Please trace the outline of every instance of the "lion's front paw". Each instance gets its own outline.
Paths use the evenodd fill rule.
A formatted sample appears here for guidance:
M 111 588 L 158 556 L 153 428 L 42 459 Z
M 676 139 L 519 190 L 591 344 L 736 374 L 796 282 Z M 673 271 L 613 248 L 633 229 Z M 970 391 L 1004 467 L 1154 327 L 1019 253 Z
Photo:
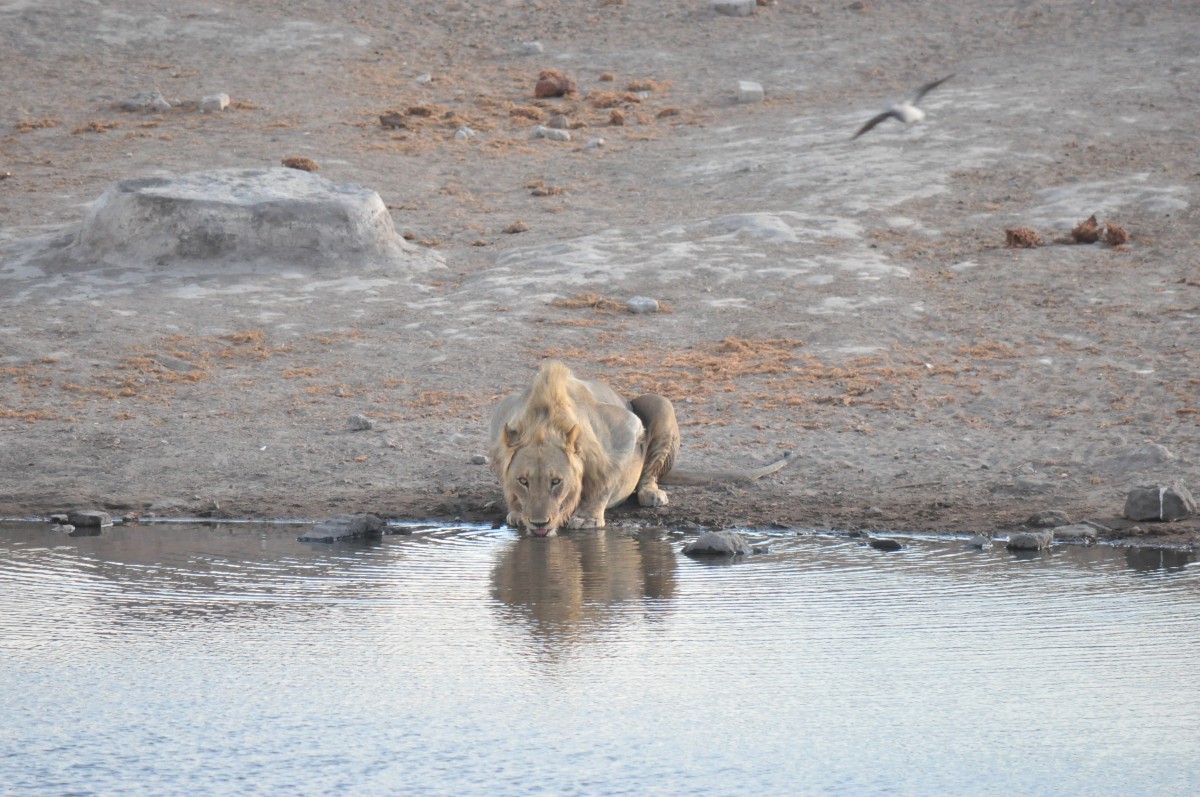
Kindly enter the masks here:
M 605 521 L 603 516 L 589 517 L 575 515 L 570 518 L 568 524 L 568 528 L 572 529 L 589 528 L 601 528 L 605 526 Z
M 647 507 L 659 507 L 668 505 L 669 501 L 667 493 L 663 490 L 659 488 L 644 487 L 638 491 L 638 502 L 640 506 Z

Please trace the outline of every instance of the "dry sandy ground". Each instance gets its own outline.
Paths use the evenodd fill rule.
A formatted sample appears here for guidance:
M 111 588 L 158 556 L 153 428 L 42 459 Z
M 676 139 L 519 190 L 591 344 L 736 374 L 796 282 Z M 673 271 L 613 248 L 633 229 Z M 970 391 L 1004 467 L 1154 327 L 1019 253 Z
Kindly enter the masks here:
M 793 449 L 797 464 L 759 484 L 675 489 L 665 510 L 617 509 L 613 522 L 997 533 L 1046 508 L 1109 526 L 1115 539 L 1195 544 L 1200 523 L 1132 524 L 1118 519 L 1130 487 L 1178 479 L 1200 492 L 1200 385 L 1195 352 L 1200 305 L 1195 124 L 1200 93 L 1200 9 L 1192 2 L 774 2 L 747 19 L 716 16 L 704 0 L 512 0 L 483 3 L 308 2 L 0 1 L 0 517 L 83 507 L 155 515 L 310 517 L 366 510 L 393 517 L 499 518 L 498 485 L 480 464 L 489 409 L 550 355 L 629 392 L 660 390 L 679 404 L 686 464 L 752 465 Z M 30 253 L 54 251 L 104 189 L 122 178 L 277 164 L 290 155 L 313 159 L 325 178 L 377 190 L 401 231 L 445 258 L 445 269 L 363 278 L 328 262 L 259 281 L 133 267 L 98 274 L 30 268 Z M 884 124 L 854 142 L 851 134 L 888 99 L 950 72 L 955 77 L 927 97 L 924 125 Z M 1053 243 L 1091 214 L 1128 231 L 1127 245 Z M 152 89 L 184 104 L 160 114 L 119 111 L 119 101 Z M 540 70 L 565 72 L 579 91 L 559 100 L 533 97 Z M 532 140 L 531 127 L 565 113 L 573 141 Z M 1006 228 L 1032 227 L 1047 244 L 1030 250 L 1005 247 Z M 656 297 L 665 312 L 634 316 L 621 308 L 632 295 Z M 223 114 L 199 114 L 194 102 L 221 91 L 234 101 Z M 766 102 L 736 103 L 737 80 L 761 82 Z M 375 418 L 377 430 L 348 431 L 353 414 Z M 379 114 L 400 111 L 403 127 L 382 128 Z

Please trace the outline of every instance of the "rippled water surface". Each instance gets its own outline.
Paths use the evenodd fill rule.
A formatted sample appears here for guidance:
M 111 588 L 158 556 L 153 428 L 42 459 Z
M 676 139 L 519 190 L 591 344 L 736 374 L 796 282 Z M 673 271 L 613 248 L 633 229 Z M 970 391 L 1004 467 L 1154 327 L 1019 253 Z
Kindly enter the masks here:
M 297 526 L 120 525 L 94 537 L 68 537 L 39 524 L 0 526 L 0 794 L 713 795 L 1192 795 L 1200 793 L 1200 568 L 1188 554 L 1071 547 L 1031 556 L 968 549 L 955 541 L 907 540 L 905 551 L 884 554 L 847 539 L 777 534 L 768 552 L 731 565 L 694 561 L 678 554 L 683 538 L 664 534 L 576 533 L 554 539 L 522 539 L 504 528 L 425 528 L 363 544 L 299 544 Z

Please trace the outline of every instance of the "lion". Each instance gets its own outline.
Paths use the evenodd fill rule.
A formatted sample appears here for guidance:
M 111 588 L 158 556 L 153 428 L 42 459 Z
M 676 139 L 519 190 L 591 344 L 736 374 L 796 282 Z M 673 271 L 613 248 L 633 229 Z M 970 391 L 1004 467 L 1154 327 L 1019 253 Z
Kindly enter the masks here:
M 491 468 L 501 482 L 508 508 L 507 525 L 544 537 L 560 530 L 605 526 L 605 511 L 636 494 L 641 507 L 667 506 L 669 497 L 659 484 L 692 485 L 720 481 L 748 481 L 777 471 L 789 463 L 791 454 L 758 469 L 711 471 L 675 471 L 674 464 L 680 448 L 680 435 L 673 404 L 661 395 L 645 394 L 628 401 L 603 382 L 576 378 L 563 362 L 545 361 L 529 389 L 502 399 L 490 423 Z

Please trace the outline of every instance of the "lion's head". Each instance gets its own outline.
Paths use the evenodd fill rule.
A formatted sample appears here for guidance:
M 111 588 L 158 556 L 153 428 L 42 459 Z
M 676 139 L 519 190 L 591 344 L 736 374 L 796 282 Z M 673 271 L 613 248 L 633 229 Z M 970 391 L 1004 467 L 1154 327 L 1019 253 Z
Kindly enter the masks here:
M 507 522 L 512 526 L 524 528 L 537 536 L 544 536 L 566 526 L 581 499 L 584 465 L 578 451 L 579 426 L 574 427 L 564 435 L 544 426 L 526 433 L 510 425 L 504 430 L 503 443 L 505 450 L 500 457 L 500 476 L 509 509 Z
M 563 364 L 552 361 L 544 364 L 528 393 L 507 418 L 502 428 L 496 427 L 491 460 L 492 467 L 502 484 L 509 510 L 507 522 L 512 526 L 526 529 L 540 537 L 567 526 L 584 493 L 585 486 L 601 479 L 613 467 L 594 431 L 588 413 L 594 410 L 589 403 L 577 404 L 572 395 L 572 386 L 578 383 Z

